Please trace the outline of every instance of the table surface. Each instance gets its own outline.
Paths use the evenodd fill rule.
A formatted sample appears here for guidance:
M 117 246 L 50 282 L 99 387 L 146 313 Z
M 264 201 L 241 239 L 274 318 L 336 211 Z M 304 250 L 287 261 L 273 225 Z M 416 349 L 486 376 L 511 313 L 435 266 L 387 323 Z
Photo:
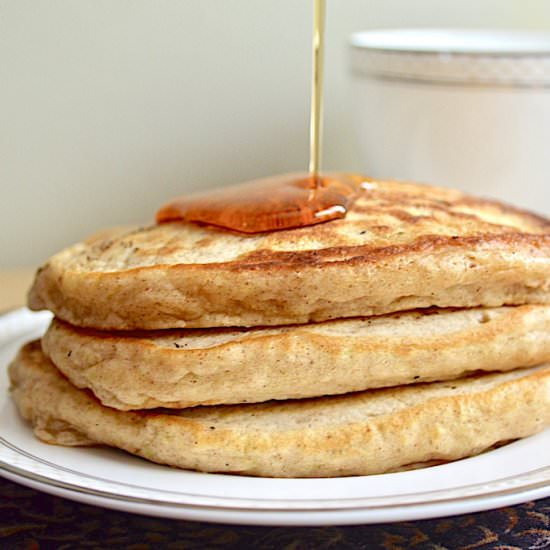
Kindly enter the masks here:
M 85 505 L 56 497 L 0 479 L 0 548 L 33 550 L 56 549 L 62 550 L 86 548 L 126 548 L 130 550 L 212 548 L 321 549 L 325 548 L 404 549 L 465 550 L 498 548 L 504 550 L 531 548 L 535 550 L 550 549 L 550 498 L 486 512 L 432 520 L 361 526 L 300 528 L 234 526 L 144 517 Z M 31 282 L 34 269 L 0 269 L 0 312 L 24 305 L 26 291 Z
M 4 268 L 0 268 L 0 312 L 22 306 L 24 305 L 26 293 L 31 283 L 35 270 L 31 268 L 14 268 L 10 269 Z

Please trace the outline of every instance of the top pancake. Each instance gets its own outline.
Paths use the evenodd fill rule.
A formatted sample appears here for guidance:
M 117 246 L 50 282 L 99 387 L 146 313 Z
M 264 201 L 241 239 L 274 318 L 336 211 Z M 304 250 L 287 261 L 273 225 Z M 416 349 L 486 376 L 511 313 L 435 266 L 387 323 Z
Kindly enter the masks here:
M 29 296 L 30 309 L 50 309 L 61 319 L 78 326 L 118 330 L 203 327 L 281 325 L 356 316 L 366 316 L 429 306 L 452 307 L 497 306 L 505 304 L 550 303 L 550 221 L 496 202 L 473 198 L 457 191 L 424 185 L 370 180 L 368 185 L 344 219 L 308 227 L 254 235 L 246 235 L 190 223 L 175 223 L 101 235 L 70 247 L 54 256 L 39 271 Z

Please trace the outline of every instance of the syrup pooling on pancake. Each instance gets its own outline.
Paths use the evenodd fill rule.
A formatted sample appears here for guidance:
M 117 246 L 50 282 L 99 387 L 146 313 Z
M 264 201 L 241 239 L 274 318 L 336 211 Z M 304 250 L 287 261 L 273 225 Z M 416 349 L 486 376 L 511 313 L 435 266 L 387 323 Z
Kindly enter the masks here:
M 157 212 L 157 223 L 163 223 L 177 221 L 197 222 L 245 233 L 257 233 L 308 226 L 345 217 L 350 207 L 363 189 L 368 188 L 368 184 L 362 176 L 350 174 L 341 174 L 326 176 L 309 176 L 305 174 L 287 174 L 246 183 L 206 193 L 176 198 Z

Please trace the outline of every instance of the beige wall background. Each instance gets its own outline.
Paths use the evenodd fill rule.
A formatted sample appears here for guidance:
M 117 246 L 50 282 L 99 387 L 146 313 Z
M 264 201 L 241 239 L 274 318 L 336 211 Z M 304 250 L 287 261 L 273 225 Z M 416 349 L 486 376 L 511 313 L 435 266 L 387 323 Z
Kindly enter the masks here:
M 175 194 L 307 167 L 310 52 L 311 0 L 0 0 L 0 266 L 34 265 L 62 247 L 103 226 L 149 221 L 160 204 Z M 348 99 L 349 81 L 346 41 L 351 31 L 379 27 L 407 27 L 422 26 L 544 28 L 550 25 L 550 2 L 545 0 L 328 0 L 324 166 L 328 169 L 360 169 Z

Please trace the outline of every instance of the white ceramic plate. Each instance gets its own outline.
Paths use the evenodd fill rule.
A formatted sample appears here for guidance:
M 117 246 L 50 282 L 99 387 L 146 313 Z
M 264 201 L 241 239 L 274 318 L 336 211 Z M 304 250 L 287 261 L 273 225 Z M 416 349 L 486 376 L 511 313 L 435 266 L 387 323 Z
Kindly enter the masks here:
M 415 471 L 374 476 L 327 479 L 268 479 L 190 472 L 157 465 L 116 450 L 95 448 L 66 448 L 47 445 L 35 439 L 30 428 L 19 416 L 8 394 L 8 384 L 5 368 L 23 342 L 41 336 L 50 318 L 48 313 L 33 314 L 25 309 L 0 317 L 0 366 L 3 370 L 0 380 L 0 472 L 2 476 L 28 486 L 74 500 L 115 509 L 164 517 L 243 524 L 288 525 L 356 524 L 420 519 L 478 511 L 550 496 L 550 430 L 473 458 Z

